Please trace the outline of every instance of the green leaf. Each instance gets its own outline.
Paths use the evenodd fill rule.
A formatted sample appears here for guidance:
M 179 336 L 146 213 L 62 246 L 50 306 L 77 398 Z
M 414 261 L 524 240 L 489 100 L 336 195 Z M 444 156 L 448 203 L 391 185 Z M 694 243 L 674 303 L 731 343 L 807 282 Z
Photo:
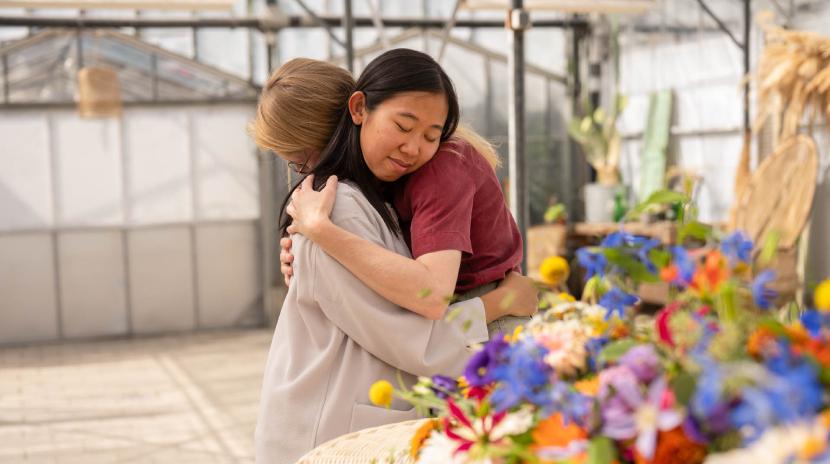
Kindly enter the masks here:
M 472 324 L 472 320 L 465 320 L 463 324 L 462 325 L 462 331 L 466 333 L 470 328 Z
M 602 250 L 607 259 L 610 264 L 617 266 L 623 270 L 626 276 L 637 282 L 659 282 L 659 276 L 651 273 L 645 265 L 625 250 L 617 248 L 603 248 Z
M 678 242 L 683 244 L 685 237 L 691 237 L 705 242 L 712 234 L 712 226 L 696 221 L 690 221 L 682 226 L 678 232 Z
M 781 236 L 780 232 L 776 230 L 771 230 L 766 234 L 761 252 L 759 258 L 759 265 L 763 267 L 769 264 L 769 263 L 775 255 Z
M 428 288 L 427 288 L 420 290 L 418 293 L 418 297 L 421 298 L 425 298 L 431 295 L 432 294 L 432 290 Z
M 601 350 L 597 358 L 598 364 L 603 365 L 615 361 L 625 354 L 630 349 L 638 344 L 634 339 L 622 339 L 610 343 Z
M 651 249 L 648 255 L 650 259 L 655 265 L 658 269 L 667 266 L 671 260 L 671 255 L 668 251 L 657 249 Z
M 695 389 L 696 381 L 692 375 L 686 372 L 682 372 L 671 380 L 670 385 L 678 402 L 686 407 Z
M 565 213 L 566 209 L 564 204 L 559 203 L 549 207 L 544 214 L 544 218 L 543 218 L 546 223 L 552 223 L 556 221 L 562 217 Z
M 602 436 L 597 436 L 590 441 L 588 449 L 588 464 L 608 464 L 616 460 L 617 456 L 616 449 L 610 438 Z
M 632 210 L 633 213 L 641 213 L 646 211 L 653 206 L 658 205 L 674 203 L 675 202 L 688 203 L 689 201 L 688 197 L 682 193 L 672 190 L 663 189 L 653 192 L 648 198 L 648 199 L 636 206 Z

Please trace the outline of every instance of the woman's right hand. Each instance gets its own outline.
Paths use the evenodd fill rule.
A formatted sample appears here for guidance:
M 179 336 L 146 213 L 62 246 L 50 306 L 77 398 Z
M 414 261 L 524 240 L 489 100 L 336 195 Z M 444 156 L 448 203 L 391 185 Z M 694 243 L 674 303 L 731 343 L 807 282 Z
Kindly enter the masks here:
M 531 316 L 537 312 L 538 308 L 538 290 L 533 279 L 516 272 L 510 272 L 501 282 L 498 288 L 505 291 L 505 300 L 502 304 L 506 306 L 506 315 L 519 316 Z
M 280 240 L 280 252 L 279 256 L 280 260 L 280 270 L 284 277 L 284 281 L 287 288 L 290 284 L 290 280 L 293 275 L 293 271 L 292 264 L 294 257 L 291 251 L 292 241 L 290 237 L 285 237 Z
M 486 319 L 488 323 L 505 316 L 532 316 L 538 310 L 538 291 L 532 279 L 515 272 L 510 272 L 500 283 L 497 288 L 481 296 L 485 309 Z

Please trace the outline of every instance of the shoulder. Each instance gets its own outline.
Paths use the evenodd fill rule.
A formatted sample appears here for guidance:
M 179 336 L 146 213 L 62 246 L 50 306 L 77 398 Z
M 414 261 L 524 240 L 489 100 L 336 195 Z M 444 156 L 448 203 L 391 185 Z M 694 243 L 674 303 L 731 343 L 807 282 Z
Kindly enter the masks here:
M 383 233 L 387 228 L 382 218 L 359 188 L 355 185 L 347 181 L 338 182 L 336 197 L 331 216 L 332 222 L 341 228 L 368 239 L 378 241 L 387 234 Z

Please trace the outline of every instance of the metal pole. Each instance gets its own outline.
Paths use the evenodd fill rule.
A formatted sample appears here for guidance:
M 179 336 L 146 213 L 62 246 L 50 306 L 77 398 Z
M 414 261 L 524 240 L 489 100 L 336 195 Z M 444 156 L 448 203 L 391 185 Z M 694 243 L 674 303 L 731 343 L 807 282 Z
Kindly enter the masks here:
M 347 68 L 350 72 L 354 73 L 354 58 L 353 35 L 354 19 L 352 15 L 352 0 L 344 0 L 344 12 L 343 23 L 345 38 L 345 49 L 347 60 Z
M 510 51 L 509 60 L 508 125 L 509 147 L 509 192 L 510 208 L 519 228 L 523 243 L 523 254 L 522 269 L 523 273 L 527 272 L 526 260 L 527 254 L 527 230 L 529 210 L 526 188 L 525 143 L 525 123 L 524 119 L 525 103 L 524 68 L 524 30 L 529 23 L 527 13 L 523 8 L 523 0 L 511 0 L 511 8 L 508 17 Z
M 9 79 L 8 64 L 8 59 L 5 53 L 2 55 L 3 77 L 3 93 L 4 103 L 9 103 L 9 98 L 10 92 L 9 87 L 10 87 L 8 79 Z
M 743 53 L 744 76 L 748 76 L 750 72 L 750 42 L 751 20 L 751 0 L 744 0 L 744 25 L 742 49 Z M 743 123 L 745 132 L 748 133 L 750 129 L 750 85 L 748 79 L 744 86 L 744 118 Z

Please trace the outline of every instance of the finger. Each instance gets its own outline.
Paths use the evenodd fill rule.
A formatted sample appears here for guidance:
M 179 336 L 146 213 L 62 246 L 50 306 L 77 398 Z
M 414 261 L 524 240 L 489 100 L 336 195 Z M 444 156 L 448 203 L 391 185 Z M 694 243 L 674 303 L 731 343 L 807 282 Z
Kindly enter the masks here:
M 292 243 L 291 239 L 288 237 L 284 237 L 280 239 L 279 244 L 280 242 L 280 247 L 284 250 L 290 250 Z
M 303 180 L 301 188 L 309 190 L 309 191 L 313 189 L 314 174 L 310 174 Z
M 326 191 L 336 190 L 338 182 L 338 179 L 336 175 L 331 175 L 327 180 L 325 186 L 323 190 Z
M 290 285 L 290 277 L 288 276 L 284 276 L 284 280 L 286 287 L 289 287 Z
M 291 254 L 286 252 L 287 253 L 281 253 L 280 256 L 280 262 L 285 265 L 289 265 L 293 262 L 294 258 L 295 257 Z

